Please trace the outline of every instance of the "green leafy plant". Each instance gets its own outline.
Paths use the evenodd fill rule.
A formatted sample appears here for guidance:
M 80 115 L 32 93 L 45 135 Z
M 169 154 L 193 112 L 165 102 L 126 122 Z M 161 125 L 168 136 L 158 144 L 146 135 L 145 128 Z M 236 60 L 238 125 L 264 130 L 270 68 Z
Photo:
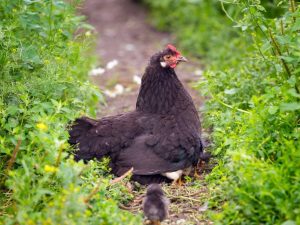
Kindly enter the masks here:
M 207 98 L 203 111 L 204 119 L 204 126 L 212 129 L 212 153 L 219 158 L 218 164 L 206 179 L 210 184 L 211 194 L 210 205 L 212 209 L 218 208 L 218 213 L 211 212 L 211 218 L 218 224 L 300 224 L 299 201 L 300 182 L 299 163 L 300 156 L 299 129 L 299 108 L 300 38 L 299 34 L 300 14 L 300 8 L 297 2 L 293 0 L 285 1 L 261 1 L 251 0 L 211 1 L 199 0 L 191 1 L 183 0 L 174 2 L 167 0 L 163 1 L 147 1 L 157 20 L 161 20 L 158 26 L 169 29 L 178 36 L 178 43 L 185 47 L 187 51 L 196 56 L 205 56 L 204 61 L 207 65 L 203 78 L 196 84 L 196 88 Z
M 60 0 L 36 1 L 5 0 L 0 2 L 0 142 L 0 224 L 140 224 L 141 218 L 119 210 L 117 203 L 121 198 L 124 202 L 131 197 L 124 185 L 118 184 L 111 186 L 108 181 L 113 178 L 106 173 L 107 163 L 91 162 L 87 164 L 74 162 L 71 149 L 67 142 L 68 138 L 67 125 L 82 114 L 95 115 L 95 107 L 103 97 L 96 87 L 87 82 L 87 74 L 94 60 L 90 51 L 93 41 L 91 34 L 91 27 L 83 22 L 83 18 L 76 15 L 77 1 L 71 4 Z

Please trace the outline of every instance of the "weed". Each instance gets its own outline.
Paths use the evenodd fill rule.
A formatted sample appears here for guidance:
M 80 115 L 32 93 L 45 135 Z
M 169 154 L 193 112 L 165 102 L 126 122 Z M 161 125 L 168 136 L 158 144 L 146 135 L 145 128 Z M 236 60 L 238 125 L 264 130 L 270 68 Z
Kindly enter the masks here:
M 104 173 L 107 163 L 91 162 L 86 165 L 81 162 L 74 162 L 71 149 L 67 142 L 68 138 L 67 125 L 73 120 L 83 114 L 95 115 L 95 108 L 98 102 L 102 97 L 97 88 L 86 81 L 88 72 L 94 60 L 91 56 L 90 49 L 94 39 L 84 32 L 91 27 L 83 22 L 83 18 L 76 15 L 76 8 L 78 1 L 63 1 L 59 0 L 35 1 L 4 0 L 0 2 L 0 128 L 0 223 L 11 224 L 138 224 L 140 219 L 120 210 L 117 205 L 117 200 L 132 198 L 125 187 L 121 185 L 109 186 L 110 175 Z M 99 191 L 91 195 L 96 186 Z
M 299 161 L 300 157 L 299 128 L 299 72 L 300 62 L 299 54 L 300 38 L 299 34 L 300 14 L 300 9 L 296 1 L 262 1 L 250 0 L 216 1 L 188 0 L 173 1 L 165 0 L 163 1 L 147 1 L 152 10 L 157 26 L 173 31 L 178 37 L 178 42 L 188 51 L 197 56 L 204 56 L 207 68 L 204 74 L 205 79 L 198 82 L 197 88 L 204 96 L 209 97 L 203 109 L 205 127 L 212 128 L 213 154 L 219 157 L 219 162 L 207 179 L 210 184 L 211 196 L 210 207 L 219 213 L 210 213 L 216 224 L 300 224 L 299 198 L 300 184 Z

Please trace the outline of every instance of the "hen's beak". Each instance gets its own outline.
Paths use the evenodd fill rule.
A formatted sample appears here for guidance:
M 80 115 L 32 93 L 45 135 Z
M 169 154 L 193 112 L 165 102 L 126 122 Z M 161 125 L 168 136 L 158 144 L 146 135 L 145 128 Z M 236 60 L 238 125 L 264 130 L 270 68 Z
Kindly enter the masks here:
M 187 62 L 188 61 L 185 57 L 180 55 L 181 56 L 178 56 L 176 60 L 178 61 L 176 62 Z

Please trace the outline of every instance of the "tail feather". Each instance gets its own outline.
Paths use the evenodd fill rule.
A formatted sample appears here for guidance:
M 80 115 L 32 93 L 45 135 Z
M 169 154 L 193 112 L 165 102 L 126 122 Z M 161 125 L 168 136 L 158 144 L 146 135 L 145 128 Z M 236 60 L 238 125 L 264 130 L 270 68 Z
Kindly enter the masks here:
M 96 139 L 100 138 L 96 136 L 91 133 L 92 129 L 96 127 L 97 125 L 97 121 L 86 117 L 82 117 L 75 120 L 70 129 L 69 132 L 70 137 L 69 138 L 69 143 L 74 146 L 76 146 L 79 148 L 75 153 L 75 160 L 81 160 L 79 159 L 88 160 L 95 158 L 99 158 L 103 157 L 106 153 L 107 152 L 102 152 L 97 146 L 97 142 L 100 141 Z

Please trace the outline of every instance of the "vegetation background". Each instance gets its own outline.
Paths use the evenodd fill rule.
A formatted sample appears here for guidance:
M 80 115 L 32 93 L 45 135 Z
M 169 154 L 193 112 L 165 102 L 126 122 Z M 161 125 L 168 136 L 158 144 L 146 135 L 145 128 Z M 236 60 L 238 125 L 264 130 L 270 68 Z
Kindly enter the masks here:
M 300 27 L 300 10 L 297 1 L 268 1 L 246 0 L 220 1 L 166 1 L 148 1 L 155 19 L 155 24 L 162 29 L 167 28 L 176 33 L 179 41 L 187 50 L 197 56 L 203 56 L 207 66 L 203 81 L 199 81 L 196 87 L 204 95 L 208 97 L 203 111 L 205 127 L 212 127 L 213 154 L 219 156 L 219 163 L 207 179 L 211 185 L 211 208 L 218 208 L 219 213 L 212 213 L 212 219 L 218 224 L 300 224 L 300 209 L 299 205 L 300 177 L 299 109 L 300 39 L 299 31 Z M 171 16 L 166 19 L 160 15 L 165 15 L 171 11 Z
M 207 216 L 216 224 L 274 224 L 291 225 L 300 224 L 300 147 L 299 134 L 300 86 L 299 82 L 300 66 L 300 4 L 294 0 L 228 0 L 164 0 L 156 1 L 144 0 L 145 5 L 149 8 L 151 21 L 157 28 L 174 33 L 181 48 L 205 64 L 205 74 L 194 86 L 207 99 L 202 109 L 204 126 L 211 130 L 212 152 L 218 159 L 218 164 L 207 178 L 210 186 L 209 204 L 210 210 Z M 0 6 L 0 147 L 0 224 L 141 224 L 141 217 L 118 209 L 118 203 L 128 201 L 133 197 L 122 184 L 110 185 L 106 162 L 75 163 L 69 156 L 71 150 L 67 143 L 67 124 L 81 114 L 94 115 L 96 102 L 104 100 L 100 92 L 87 81 L 87 73 L 94 61 L 90 50 L 93 45 L 93 38 L 88 31 L 91 27 L 83 22 L 83 18 L 76 14 L 77 1 L 66 1 L 54 0 L 40 1 L 2 0 Z
M 102 95 L 91 83 L 87 82 L 87 75 L 94 60 L 90 51 L 93 46 L 93 39 L 88 32 L 91 27 L 83 22 L 83 16 L 77 16 L 76 8 L 79 2 L 55 0 L 41 1 L 0 0 L 0 74 L 1 78 L 0 107 L 0 224 L 139 224 L 140 218 L 119 209 L 117 205 L 117 201 L 126 202 L 129 197 L 126 187 L 119 185 L 110 186 L 109 182 L 111 178 L 105 166 L 107 162 L 99 163 L 91 162 L 87 165 L 75 162 L 69 156 L 71 148 L 67 143 L 68 138 L 67 125 L 77 117 L 83 114 L 95 115 L 95 108 L 99 100 L 103 101 Z

